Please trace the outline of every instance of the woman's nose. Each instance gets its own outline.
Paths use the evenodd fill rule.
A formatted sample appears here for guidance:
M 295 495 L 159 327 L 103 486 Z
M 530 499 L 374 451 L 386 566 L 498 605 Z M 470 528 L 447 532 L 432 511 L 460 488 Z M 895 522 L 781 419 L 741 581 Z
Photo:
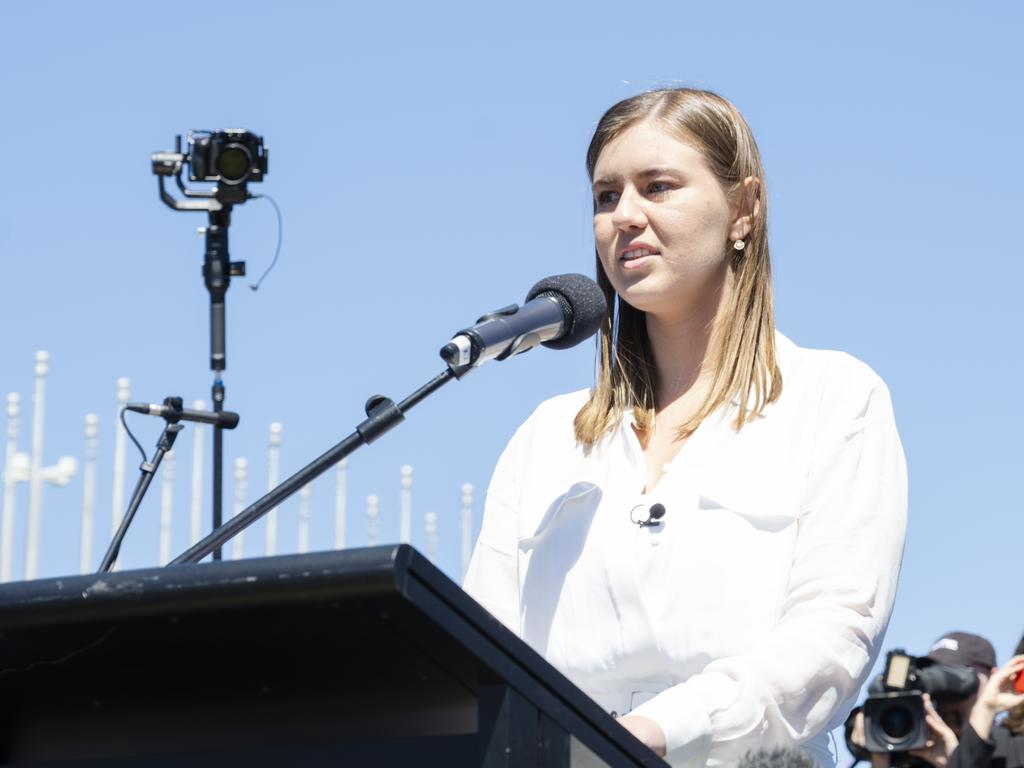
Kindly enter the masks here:
M 647 219 L 641 201 L 634 192 L 624 190 L 618 201 L 612 216 L 612 222 L 616 228 L 625 231 L 636 229 L 644 229 L 647 225 Z

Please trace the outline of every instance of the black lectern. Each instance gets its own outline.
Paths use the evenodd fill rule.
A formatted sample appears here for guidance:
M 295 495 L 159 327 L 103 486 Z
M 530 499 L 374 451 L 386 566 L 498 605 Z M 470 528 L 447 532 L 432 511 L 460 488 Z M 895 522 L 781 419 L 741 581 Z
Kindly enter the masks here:
M 0 588 L 0 766 L 247 766 L 490 766 L 566 768 L 571 765 L 651 766 L 666 765 L 408 545 L 215 563 L 8 584 Z

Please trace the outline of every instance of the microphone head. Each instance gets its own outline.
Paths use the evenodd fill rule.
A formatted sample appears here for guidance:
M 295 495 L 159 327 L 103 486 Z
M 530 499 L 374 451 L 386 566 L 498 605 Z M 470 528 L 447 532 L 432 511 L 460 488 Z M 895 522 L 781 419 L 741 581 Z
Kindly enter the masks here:
M 661 503 L 654 503 L 649 510 L 649 516 L 651 520 L 659 520 L 666 514 L 666 507 Z
M 527 302 L 542 295 L 552 296 L 561 306 L 566 319 L 566 330 L 560 337 L 543 342 L 544 346 L 554 349 L 566 349 L 572 347 L 589 338 L 597 331 L 607 310 L 607 302 L 601 289 L 593 280 L 583 275 L 573 273 L 545 278 L 533 286 L 527 296 Z

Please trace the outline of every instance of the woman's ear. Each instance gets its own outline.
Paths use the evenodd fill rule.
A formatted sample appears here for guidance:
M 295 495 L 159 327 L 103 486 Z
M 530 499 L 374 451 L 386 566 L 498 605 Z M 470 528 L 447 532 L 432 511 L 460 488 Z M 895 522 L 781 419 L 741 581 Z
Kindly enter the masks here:
M 743 240 L 749 235 L 753 228 L 753 223 L 760 214 L 761 203 L 760 198 L 760 182 L 756 177 L 748 176 L 742 182 L 736 192 L 735 197 L 734 217 L 729 235 L 729 240 Z

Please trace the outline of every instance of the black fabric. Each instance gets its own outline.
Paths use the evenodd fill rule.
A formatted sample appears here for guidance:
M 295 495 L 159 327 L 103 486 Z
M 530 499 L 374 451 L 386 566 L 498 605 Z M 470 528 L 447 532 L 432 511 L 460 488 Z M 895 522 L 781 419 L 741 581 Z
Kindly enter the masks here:
M 1014 734 L 1001 725 L 994 726 L 992 733 L 992 742 L 983 740 L 969 723 L 963 731 L 958 747 L 949 758 L 948 768 L 1024 768 L 1024 734 Z

